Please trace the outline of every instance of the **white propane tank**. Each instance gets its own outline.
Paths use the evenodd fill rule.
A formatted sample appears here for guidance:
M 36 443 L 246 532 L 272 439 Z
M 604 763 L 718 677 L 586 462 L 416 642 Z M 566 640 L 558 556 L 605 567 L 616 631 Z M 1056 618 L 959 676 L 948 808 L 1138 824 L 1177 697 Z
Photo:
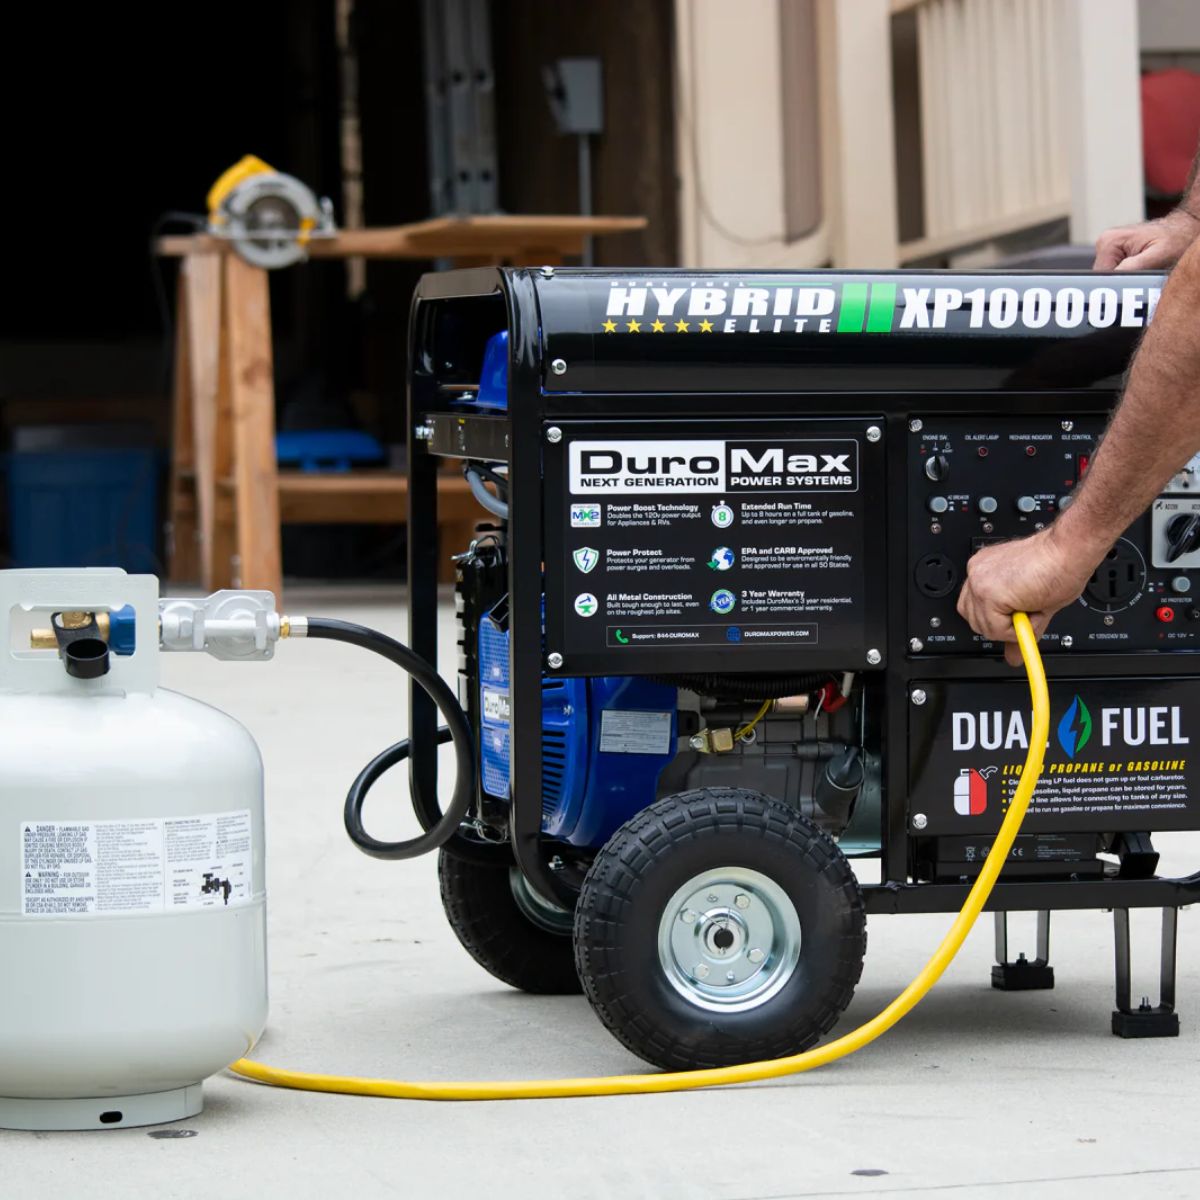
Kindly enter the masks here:
M 208 705 L 158 687 L 158 586 L 155 577 L 95 570 L 0 571 L 0 1085 L 0 1128 L 35 1130 L 101 1128 L 159 1123 L 189 1117 L 202 1109 L 201 1081 L 250 1051 L 265 1027 L 267 1011 L 263 771 L 256 743 L 239 723 Z M 97 679 L 72 678 L 55 650 L 27 650 L 30 613 L 72 612 L 115 612 L 127 605 L 135 610 L 135 652 L 110 656 L 110 671 Z

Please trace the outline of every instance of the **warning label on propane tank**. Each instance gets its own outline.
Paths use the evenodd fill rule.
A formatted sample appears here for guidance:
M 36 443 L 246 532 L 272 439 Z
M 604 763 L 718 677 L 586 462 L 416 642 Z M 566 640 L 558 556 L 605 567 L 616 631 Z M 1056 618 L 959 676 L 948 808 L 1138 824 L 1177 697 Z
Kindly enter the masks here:
M 230 907 L 248 902 L 253 894 L 253 840 L 250 810 L 174 818 L 143 818 L 89 822 L 29 820 L 21 822 L 22 912 L 24 916 L 61 918 L 79 916 L 163 913 L 190 909 Z

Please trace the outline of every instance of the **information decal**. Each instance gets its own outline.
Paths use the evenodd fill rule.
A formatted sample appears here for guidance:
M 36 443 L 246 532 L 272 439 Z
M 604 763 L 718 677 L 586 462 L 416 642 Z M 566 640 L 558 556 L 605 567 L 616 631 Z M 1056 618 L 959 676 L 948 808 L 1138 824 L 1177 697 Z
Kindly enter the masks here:
M 1200 804 L 1200 709 L 1193 680 L 1165 678 L 1092 679 L 1051 682 L 1051 730 L 1043 769 L 1024 824 L 1025 832 L 1160 831 L 1195 828 Z M 928 696 L 923 705 L 910 707 L 910 811 L 925 814 L 924 834 L 979 834 L 997 829 L 1020 781 L 1030 733 L 1028 686 L 1022 681 L 965 681 L 916 683 Z
M 881 437 L 867 440 L 868 421 L 795 421 L 781 428 L 776 421 L 762 429 L 723 422 L 645 427 L 623 423 L 609 436 L 596 424 L 569 431 L 547 464 L 547 621 L 570 671 L 610 671 L 699 670 L 731 667 L 729 657 L 755 655 L 758 670 L 770 655 L 781 655 L 776 669 L 865 666 L 867 649 L 884 643 L 881 635 L 873 636 L 867 582 L 870 504 L 882 483 Z M 697 650 L 711 658 L 708 668 L 695 664 Z
M 253 836 L 250 810 L 170 818 L 132 818 L 123 820 L 77 821 L 29 819 L 20 823 L 22 886 L 22 916 L 60 918 L 166 913 L 195 909 L 235 907 L 253 900 Z

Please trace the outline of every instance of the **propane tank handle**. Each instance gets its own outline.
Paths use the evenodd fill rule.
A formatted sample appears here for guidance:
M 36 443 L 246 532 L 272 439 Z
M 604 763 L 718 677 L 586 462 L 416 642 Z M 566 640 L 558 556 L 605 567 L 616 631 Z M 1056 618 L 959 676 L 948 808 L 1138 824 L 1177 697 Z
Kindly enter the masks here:
M 158 644 L 158 579 L 152 575 L 129 575 L 118 568 L 84 568 L 71 570 L 57 569 L 0 570 L 0 691 L 12 693 L 105 694 L 154 693 L 159 683 Z M 134 610 L 134 646 L 131 654 L 111 655 L 110 670 L 99 678 L 76 678 L 67 673 L 57 652 L 29 649 L 27 636 L 23 646 L 14 642 L 14 616 L 19 613 L 50 613 L 64 611 L 115 612 L 128 605 Z

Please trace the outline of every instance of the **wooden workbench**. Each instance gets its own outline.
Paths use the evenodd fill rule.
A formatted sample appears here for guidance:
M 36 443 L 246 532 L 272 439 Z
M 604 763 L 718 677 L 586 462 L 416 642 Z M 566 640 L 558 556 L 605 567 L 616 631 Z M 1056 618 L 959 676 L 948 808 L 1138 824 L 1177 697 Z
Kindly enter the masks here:
M 273 361 L 267 272 L 240 260 L 228 241 L 205 234 L 160 237 L 156 247 L 161 256 L 180 258 L 175 357 L 173 450 L 170 495 L 169 578 L 200 582 L 208 590 L 232 586 L 267 589 L 282 595 L 280 522 L 401 522 L 407 517 L 407 481 L 403 474 L 382 471 L 320 474 L 276 469 Z M 582 252 L 586 240 L 645 228 L 643 217 L 482 216 L 442 217 L 403 226 L 339 231 L 333 238 L 313 240 L 308 250 L 311 258 L 448 259 L 456 266 L 557 264 Z M 460 477 L 447 475 L 439 483 L 442 546 L 465 547 L 475 522 L 484 515 Z M 447 550 L 442 578 L 453 578 Z

